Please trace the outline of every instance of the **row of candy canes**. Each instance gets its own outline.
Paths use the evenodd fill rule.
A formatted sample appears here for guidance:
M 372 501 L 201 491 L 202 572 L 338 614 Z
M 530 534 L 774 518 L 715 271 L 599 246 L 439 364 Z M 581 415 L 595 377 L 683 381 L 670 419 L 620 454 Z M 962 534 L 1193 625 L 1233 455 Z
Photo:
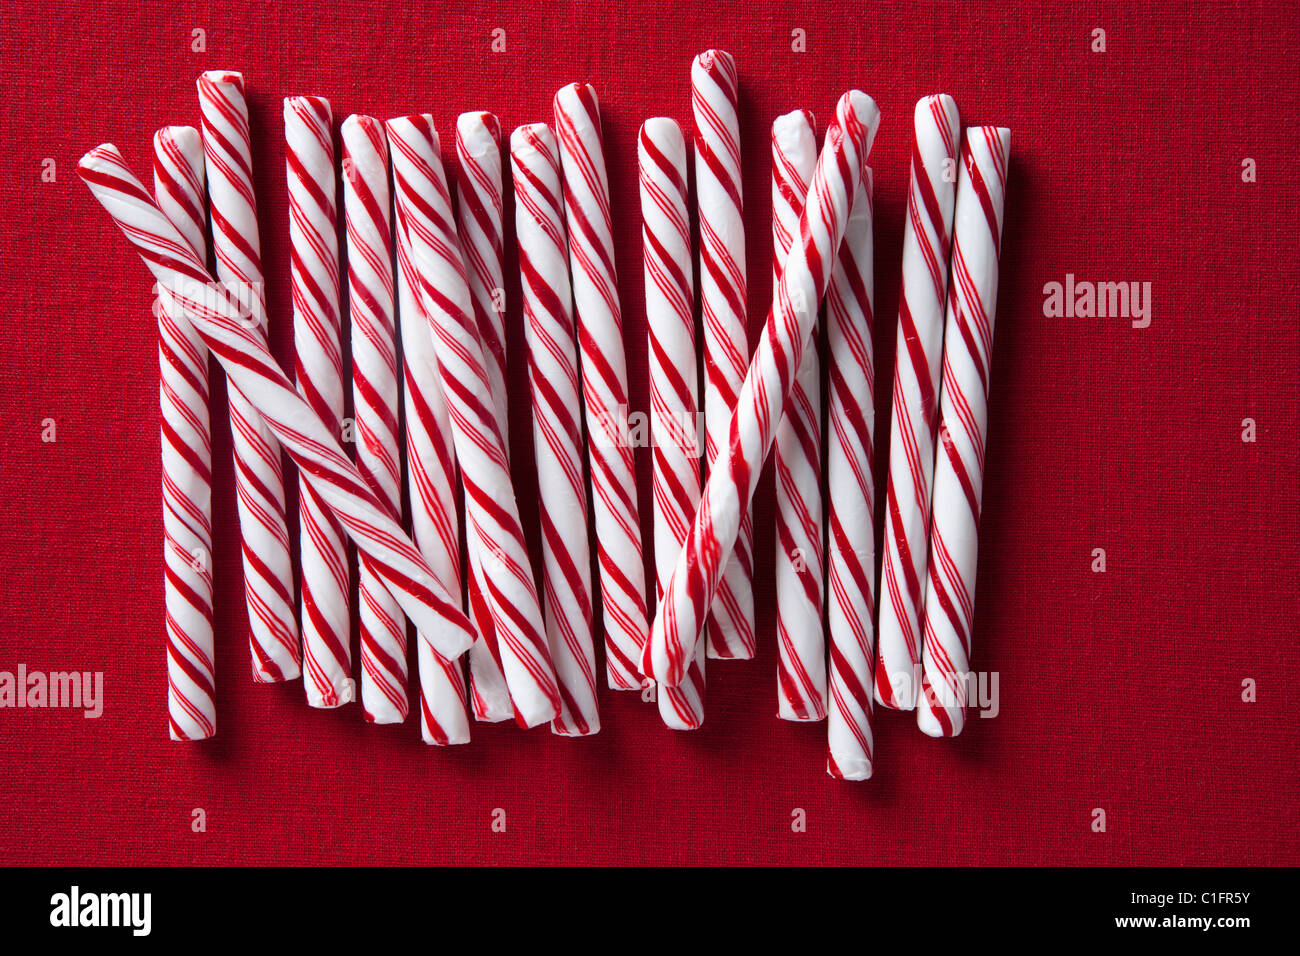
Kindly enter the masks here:
M 644 654 L 644 670 L 670 692 L 702 685 L 698 648 L 712 631 L 718 596 L 726 593 L 733 555 L 745 555 L 745 519 L 762 463 L 776 441 L 778 649 L 778 715 L 789 720 L 828 719 L 828 773 L 841 779 L 868 779 L 873 765 L 872 692 L 887 706 L 917 706 L 920 729 L 934 736 L 960 733 L 966 706 L 991 348 L 1010 133 L 1001 127 L 968 128 L 957 165 L 957 107 L 947 95 L 925 97 L 917 106 L 906 232 L 882 587 L 889 594 L 879 650 L 873 646 L 875 550 L 872 187 L 865 161 L 879 116 L 869 98 L 855 92 L 843 98 L 815 170 L 815 130 L 806 110 L 780 117 L 773 126 L 774 304 L 725 428 L 710 417 L 710 441 L 725 441 L 730 456 L 714 459 L 690 528 L 668 539 L 677 566 L 659 575 L 660 609 Z M 646 201 L 648 124 L 642 133 L 642 179 L 653 404 L 674 393 L 659 360 L 667 347 L 656 336 L 656 311 L 668 342 L 687 346 L 667 306 L 653 307 L 667 285 L 658 255 L 664 244 L 649 226 L 662 200 Z M 824 293 L 827 313 L 826 510 L 823 553 L 820 378 L 813 330 Z M 708 289 L 708 250 L 715 239 L 700 185 L 701 289 Z M 701 160 L 697 130 L 697 180 L 716 175 L 716 159 Z M 909 667 L 900 680 L 892 666 L 901 646 Z M 704 304 L 705 341 L 718 316 Z M 899 588 L 899 560 L 906 560 L 906 593 Z M 656 522 L 660 522 L 660 471 L 656 470 Z M 897 617 L 911 610 L 910 628 L 901 633 Z M 950 240 L 954 201 L 958 228 Z M 951 250 L 953 285 L 947 286 Z
M 627 388 L 608 189 L 595 90 L 575 83 L 555 96 L 556 135 L 542 123 L 518 128 L 510 141 L 542 524 L 545 617 L 534 584 L 506 457 L 501 131 L 491 113 L 463 114 L 457 126 L 458 221 L 431 117 L 348 118 L 341 132 L 358 451 L 355 470 L 336 447 L 344 400 L 332 115 L 321 97 L 286 99 L 298 402 L 289 401 L 269 356 L 242 77 L 207 73 L 199 81 L 219 287 L 204 266 L 203 172 L 195 130 L 168 127 L 156 139 L 157 207 L 107 146 L 86 155 L 82 175 L 159 277 L 171 727 L 174 738 L 201 738 L 214 733 L 210 573 L 182 558 L 211 548 L 205 345 L 229 368 L 234 423 L 252 465 L 237 463 L 255 672 L 262 680 L 295 677 L 298 655 L 290 585 L 272 573 L 288 560 L 277 435 L 301 468 L 302 660 L 309 703 L 333 707 L 352 699 L 345 530 L 361 551 L 362 702 L 367 720 L 398 723 L 407 717 L 405 611 L 419 629 L 422 733 L 431 744 L 468 741 L 467 712 L 576 735 L 598 732 L 593 592 L 585 539 L 562 531 L 588 525 L 577 395 L 581 389 L 610 687 L 633 690 L 656 678 L 663 721 L 684 730 L 703 723 L 704 658 L 754 655 L 750 499 L 765 457 L 776 439 L 779 716 L 828 722 L 831 775 L 864 780 L 872 771 L 871 698 L 905 707 L 907 686 L 924 700 L 919 723 L 930 734 L 959 732 L 964 708 L 993 312 L 1009 133 L 987 126 L 968 131 L 958 189 L 952 189 L 956 110 L 948 96 L 918 103 L 907 225 L 882 588 L 881 647 L 873 655 L 874 545 L 871 186 L 865 163 L 879 112 L 856 90 L 842 99 L 818 161 L 812 115 L 798 110 L 773 124 L 774 302 L 753 360 L 748 360 L 736 68 L 729 54 L 708 50 L 692 66 L 709 482 L 701 490 L 698 437 L 683 429 L 699 409 L 685 140 L 675 121 L 648 120 L 639 141 L 650 365 L 658 615 L 649 628 L 631 450 L 619 432 Z M 403 388 L 413 533 L 435 568 L 401 535 L 396 314 L 402 315 Z M 824 296 L 827 320 L 827 515 L 823 550 L 820 372 L 813 328 Z M 465 495 L 471 616 L 461 614 L 454 484 L 458 464 Z M 945 340 L 941 323 L 954 192 L 958 211 Z M 889 666 L 901 640 L 913 673 L 898 680 Z M 944 440 L 930 507 L 930 472 L 936 433 Z M 938 344 L 945 341 L 943 378 L 935 404 Z M 457 656 L 470 646 L 469 696 Z M 417 574 L 383 563 L 396 552 Z
M 80 164 L 83 178 L 158 278 L 171 730 L 176 739 L 202 739 L 215 733 L 211 577 L 211 491 L 207 356 L 210 349 L 230 374 L 254 670 L 259 679 L 291 679 L 304 659 L 309 703 L 330 708 L 355 698 L 347 630 L 350 601 L 344 531 L 356 539 L 360 551 L 361 697 L 367 719 L 394 723 L 407 717 L 405 612 L 419 629 L 423 737 L 436 744 L 467 741 L 465 681 L 457 659 L 472 644 L 473 712 L 489 721 L 513 714 L 527 727 L 551 720 L 557 733 L 586 734 L 598 731 L 591 592 L 585 543 L 563 534 L 573 519 L 585 528 L 586 498 L 576 410 L 577 368 L 565 246 L 589 285 L 578 301 L 593 374 L 583 381 L 588 397 L 608 395 L 607 409 L 627 406 L 618 308 L 602 310 L 615 279 L 596 270 L 612 260 L 612 233 L 594 90 L 568 87 L 555 98 L 563 151 L 547 126 L 521 128 L 512 152 L 521 183 L 529 163 L 537 202 L 519 204 L 541 491 L 558 506 L 546 512 L 546 587 L 552 609 L 544 628 L 505 453 L 504 334 L 498 297 L 503 283 L 501 141 L 496 117 L 481 113 L 462 116 L 457 128 L 460 229 L 456 228 L 436 130 L 426 115 L 383 124 L 352 116 L 341 127 L 358 458 L 354 467 L 339 448 L 343 401 L 341 297 L 332 119 L 328 101 L 294 96 L 285 103 L 297 389 L 269 356 L 244 86 L 240 74 L 214 71 L 199 78 L 205 132 L 171 126 L 157 135 L 156 203 L 131 174 L 114 146 L 93 149 Z M 605 595 L 606 617 L 627 622 L 622 658 L 633 662 L 647 631 L 630 452 L 602 470 L 597 499 L 625 535 L 601 566 L 625 593 Z M 300 468 L 303 654 L 299 656 L 278 437 Z M 413 532 L 438 567 L 431 567 L 399 528 L 400 462 L 395 305 L 403 309 L 403 375 Z M 478 595 L 476 628 L 460 610 L 454 487 L 457 470 L 464 490 L 470 561 Z M 212 215 L 219 284 L 204 261 L 207 214 Z M 589 191 L 560 187 L 561 155 Z M 582 244 L 566 221 L 594 224 Z M 640 687 L 640 675 L 622 670 L 617 686 Z M 558 682 L 547 636 L 556 643 Z

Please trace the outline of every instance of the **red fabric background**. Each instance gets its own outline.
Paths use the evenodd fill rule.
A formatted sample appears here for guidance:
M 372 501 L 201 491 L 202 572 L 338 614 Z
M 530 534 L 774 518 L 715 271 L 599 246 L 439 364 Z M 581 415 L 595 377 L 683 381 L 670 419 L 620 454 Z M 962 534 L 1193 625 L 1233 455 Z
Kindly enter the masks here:
M 107 709 L 98 721 L 67 711 L 0 710 L 0 862 L 469 862 L 1300 863 L 1296 738 L 1297 398 L 1300 305 L 1295 288 L 1300 21 L 1290 4 L 1228 4 L 1211 16 L 1147 17 L 1077 1 L 1040 7 L 911 4 L 899 11 L 751 0 L 727 14 L 706 3 L 608 11 L 593 5 L 390 4 L 285 5 L 109 2 L 83 8 L 20 0 L 7 15 L 0 264 L 6 313 L 0 326 L 3 516 L 0 526 L 0 668 L 103 670 Z M 835 783 L 824 774 L 824 728 L 776 721 L 771 563 L 759 558 L 760 657 L 711 667 L 706 728 L 696 734 L 672 734 L 636 696 L 603 695 L 604 733 L 578 742 L 504 725 L 475 725 L 473 745 L 441 751 L 422 746 L 416 725 L 367 727 L 355 705 L 333 713 L 308 709 L 300 685 L 253 686 L 248 670 L 227 422 L 216 416 L 219 737 L 205 746 L 169 743 L 165 718 L 155 337 L 146 272 L 74 174 L 80 154 L 110 140 L 145 174 L 152 130 L 165 123 L 198 123 L 193 80 L 203 68 L 241 68 L 248 80 L 275 351 L 292 354 L 281 97 L 299 92 L 327 95 L 337 116 L 431 111 L 442 127 L 470 107 L 497 110 L 506 127 L 549 118 L 552 92 L 574 78 L 595 82 L 603 107 L 634 404 L 647 402 L 634 135 L 644 117 L 665 113 L 689 123 L 689 58 L 710 45 L 733 50 L 741 66 L 753 329 L 769 297 L 768 127 L 775 114 L 806 105 L 825 123 L 840 92 L 854 84 L 874 95 L 885 117 L 876 144 L 878 421 L 887 422 L 912 103 L 925 92 L 953 92 L 966 122 L 1013 128 L 976 617 L 976 667 L 1001 672 L 1002 712 L 948 743 L 921 737 L 909 716 L 879 715 L 877 777 L 868 784 Z M 1065 276 L 1153 283 L 1154 322 L 1140 331 L 1123 319 L 1045 319 L 1042 287 Z M 511 358 L 515 462 L 531 461 L 523 352 Z M 756 497 L 759 556 L 773 549 L 770 474 Z M 531 468 L 518 471 L 526 523 L 536 523 Z M 1093 27 L 1107 30 L 1108 52 L 1088 51 Z M 207 833 L 189 832 L 193 807 L 207 809 Z M 506 29 L 507 53 L 489 52 L 492 28 Z M 1241 182 L 1242 158 L 1257 160 L 1258 183 Z M 1093 548 L 1107 550 L 1107 573 L 1090 572 Z M 1258 682 L 1258 702 L 1241 702 L 1242 679 Z M 39 440 L 44 418 L 57 420 L 57 443 Z M 1095 807 L 1108 811 L 1107 833 L 1089 829 Z M 793 28 L 807 30 L 807 53 L 791 52 Z M 194 27 L 206 29 L 207 52 L 190 52 Z M 791 832 L 792 809 L 807 811 L 807 833 Z M 1240 440 L 1244 417 L 1259 423 L 1256 443 Z M 491 832 L 492 809 L 507 810 L 507 832 Z M 57 182 L 40 181 L 43 158 L 57 161 Z M 648 501 L 648 457 L 641 456 L 642 502 Z

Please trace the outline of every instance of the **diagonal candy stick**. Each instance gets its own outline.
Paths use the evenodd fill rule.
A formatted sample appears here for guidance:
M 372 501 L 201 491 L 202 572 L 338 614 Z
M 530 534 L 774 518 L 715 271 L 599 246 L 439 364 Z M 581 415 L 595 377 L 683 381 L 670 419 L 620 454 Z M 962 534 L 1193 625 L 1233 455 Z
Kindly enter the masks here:
M 1007 128 L 983 126 L 966 128 L 954 214 L 952 264 L 944 340 L 938 451 L 934 470 L 933 503 L 929 530 L 931 552 L 923 613 L 922 689 L 917 708 L 918 727 L 929 736 L 955 736 L 963 730 L 968 702 L 979 523 L 982 498 L 990 373 L 1011 133 Z
M 529 372 L 545 576 L 545 620 L 561 696 L 561 712 L 551 725 L 554 734 L 583 737 L 600 731 L 593 629 L 593 603 L 588 536 L 588 520 L 581 440 L 580 389 L 563 216 L 558 147 L 553 131 L 542 123 L 516 128 L 509 142 L 516 204 L 516 227 L 527 340 L 529 347 Z
M 743 516 L 748 507 L 814 323 L 834 258 L 847 225 L 852 197 L 856 193 L 880 114 L 872 99 L 857 90 L 840 98 L 835 126 L 828 132 L 799 225 L 799 237 L 786 262 L 775 300 L 741 390 L 728 431 L 727 449 L 709 476 L 686 543 L 664 593 L 642 661 L 647 674 L 673 687 L 684 679 L 728 559 L 735 547 Z
M 437 133 L 427 116 L 419 115 L 390 120 L 387 125 L 392 156 L 399 228 L 409 239 L 424 309 L 435 344 L 465 491 L 469 547 L 478 551 L 504 671 L 519 721 L 528 728 L 557 717 L 560 697 L 542 621 L 541 610 L 492 397 L 453 219 Z
M 281 450 L 270 431 L 237 388 L 229 396 L 245 589 L 249 616 L 253 674 L 256 681 L 284 681 L 300 675 L 299 633 L 295 615 L 291 547 L 286 521 Z M 217 278 L 243 302 L 246 314 L 256 314 L 262 324 L 255 331 L 266 339 L 263 278 L 251 164 L 249 122 L 242 74 L 228 71 L 210 71 L 201 75 L 197 84 L 200 103 Z
M 211 483 L 208 350 L 183 314 L 171 309 L 158 310 L 166 621 L 168 652 L 168 714 L 172 740 L 207 739 L 215 734 Z M 206 254 L 205 196 L 202 143 L 197 129 L 177 125 L 159 130 L 154 137 L 154 174 L 156 201 L 200 258 Z
M 182 310 L 214 356 L 222 363 L 234 388 L 247 398 L 292 456 L 303 477 L 327 503 L 360 549 L 362 558 L 387 587 L 419 629 L 437 637 L 437 651 L 450 658 L 467 651 L 475 635 L 457 600 L 442 587 L 400 526 L 384 510 L 327 427 L 296 392 L 268 350 L 260 330 L 261 302 L 253 302 L 251 317 L 231 301 L 129 169 L 115 146 L 106 144 L 89 151 L 79 163 L 79 175 L 125 235 L 159 282 L 165 304 Z
M 336 434 L 341 434 L 344 403 L 341 332 L 339 259 L 332 114 L 328 100 L 314 96 L 297 96 L 284 99 L 286 162 L 290 212 L 291 274 L 297 390 Z M 299 494 L 299 541 L 304 688 L 309 706 L 333 708 L 355 699 L 355 685 L 351 676 L 349 563 L 346 538 L 325 503 L 306 486 Z

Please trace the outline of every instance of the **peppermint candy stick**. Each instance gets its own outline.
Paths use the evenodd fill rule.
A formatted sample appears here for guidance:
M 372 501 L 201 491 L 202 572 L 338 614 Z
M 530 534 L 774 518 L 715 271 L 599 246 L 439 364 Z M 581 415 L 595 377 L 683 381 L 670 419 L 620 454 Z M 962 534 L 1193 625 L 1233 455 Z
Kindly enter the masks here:
M 417 281 L 409 255 L 409 244 L 403 232 L 397 230 L 397 296 L 402 344 L 408 487 L 413 537 L 437 578 L 451 594 L 461 594 L 459 530 L 455 493 L 456 477 L 450 425 L 433 343 L 414 287 Z M 466 684 L 460 659 L 446 660 L 434 651 L 435 641 L 421 632 L 417 645 L 421 698 L 421 733 L 425 744 L 446 745 L 469 743 L 470 733 L 466 704 Z M 509 710 L 508 692 L 503 692 L 507 714 Z
M 940 406 L 939 449 L 935 470 L 930 533 L 931 557 L 926 585 L 922 687 L 917 713 L 919 729 L 931 736 L 956 736 L 963 728 L 973 674 L 969 666 L 973 625 L 978 537 L 987 431 L 987 413 L 1001 241 L 1009 161 L 1011 130 L 990 126 L 966 128 L 956 202 L 951 282 L 948 300 Z
M 529 361 L 535 459 L 539 488 L 544 567 L 546 627 L 561 694 L 561 712 L 551 725 L 553 733 L 569 736 L 592 735 L 600 730 L 593 631 L 593 609 L 585 484 L 582 464 L 579 381 L 563 216 L 558 146 L 552 131 L 542 123 L 518 127 L 511 136 L 510 149 L 515 197 L 515 215 Z
M 500 123 L 495 115 L 483 112 L 469 112 L 457 117 L 455 175 L 459 192 L 458 233 L 479 336 L 491 390 L 492 406 L 508 460 L 509 452 L 504 336 L 503 233 L 503 197 Z M 472 614 L 482 636 L 470 653 L 470 667 L 478 719 L 494 722 L 511 718 L 513 712 L 501 666 L 500 654 L 478 553 L 471 547 L 469 588 Z
M 332 113 L 327 99 L 300 95 L 283 101 L 290 217 L 291 271 L 297 387 L 319 417 L 337 434 L 341 434 L 344 402 L 341 338 L 340 287 Z M 304 687 L 310 707 L 337 707 L 355 699 L 355 686 L 351 675 L 349 565 L 345 535 L 323 501 L 305 485 L 300 489 L 299 512 Z
M 885 706 L 912 710 L 917 697 L 921 643 L 920 619 L 926 569 L 931 483 L 935 458 L 935 434 L 944 308 L 960 128 L 956 104 L 949 95 L 933 95 L 918 101 L 914 116 L 915 135 L 902 254 L 902 275 L 891 418 L 891 434 L 880 593 L 881 601 L 874 676 L 876 701 Z
M 210 350 L 224 366 L 233 388 L 242 393 L 288 450 L 306 480 L 327 503 L 358 546 L 363 561 L 367 562 L 417 626 L 433 632 L 444 621 L 451 625 L 438 633 L 439 652 L 452 658 L 467 650 L 473 638 L 472 627 L 453 599 L 434 578 L 427 564 L 396 522 L 387 516 L 333 435 L 291 385 L 270 354 L 260 329 L 264 317 L 259 299 L 250 306 L 231 301 L 229 290 L 216 282 L 172 223 L 163 215 L 123 161 L 116 147 L 106 144 L 90 151 L 79 163 L 80 176 L 126 236 L 159 282 L 165 307 L 181 309 Z
M 700 292 L 703 319 L 705 376 L 705 415 L 709 469 L 727 444 L 727 429 L 749 361 L 746 307 L 746 269 L 738 113 L 738 74 L 733 56 L 723 51 L 710 49 L 696 57 L 691 68 L 692 98 L 695 126 L 695 168 L 700 237 Z M 752 519 L 745 509 L 735 553 L 727 567 L 708 621 L 708 653 L 710 657 L 750 659 L 755 654 Z
M 349 296 L 352 337 L 352 388 L 355 417 L 357 467 L 391 517 L 401 521 L 401 460 L 398 439 L 398 399 L 393 262 L 387 142 L 382 124 L 372 117 L 352 115 L 342 125 L 343 162 Z M 365 720 L 376 723 L 401 723 L 408 715 L 406 623 L 397 604 L 370 570 L 361 567 L 359 577 L 359 605 L 361 673 L 361 699 Z
M 586 84 L 569 84 L 554 96 L 555 127 L 561 149 L 572 283 L 578 327 L 594 519 L 598 549 L 608 685 L 617 690 L 636 690 L 643 685 L 638 660 L 648 632 L 644 570 L 632 449 L 621 427 L 629 408 L 621 312 L 618 295 L 607 176 L 600 127 L 599 106 L 594 88 Z
M 873 756 L 872 699 L 874 584 L 874 370 L 872 344 L 874 312 L 872 177 L 868 168 L 853 204 L 845 236 L 833 266 L 827 300 L 829 387 L 827 438 L 829 583 L 827 615 L 830 641 L 827 773 L 838 779 L 865 780 L 871 776 Z
M 784 720 L 813 721 L 825 718 L 826 670 L 822 612 L 823 566 L 821 477 L 821 377 L 815 326 L 800 364 L 775 439 L 774 466 L 776 483 L 777 531 L 775 562 L 778 620 L 778 716 Z M 815 124 L 811 112 L 798 110 L 778 118 L 772 126 L 773 288 L 778 288 L 781 268 L 797 233 L 800 214 L 817 161 Z
M 237 388 L 229 396 L 246 598 L 249 618 L 253 676 L 255 681 L 284 681 L 300 676 L 299 630 L 294 611 L 294 589 L 289 537 L 286 523 L 281 450 L 273 434 Z M 252 331 L 266 339 L 263 280 L 250 155 L 249 126 L 242 74 L 226 71 L 210 71 L 199 76 L 198 85 L 217 276 L 235 296 L 246 316 L 258 315 L 261 325 Z
M 424 309 L 432 330 L 464 485 L 471 549 L 477 549 L 498 638 L 503 668 L 520 724 L 530 727 L 558 716 L 560 699 L 543 627 L 541 611 L 492 399 L 452 216 L 436 131 L 427 117 L 414 116 L 388 121 L 388 132 L 393 154 L 399 227 L 408 234 Z
M 724 566 L 734 550 L 743 514 L 747 509 L 815 321 L 835 253 L 844 234 L 851 205 L 880 116 L 872 99 L 857 90 L 848 92 L 838 101 L 836 125 L 828 132 L 799 225 L 799 237 L 787 259 L 774 302 L 742 388 L 728 432 L 729 453 L 710 474 L 685 545 L 663 595 L 642 662 L 648 674 L 670 686 L 682 683 L 722 576 Z
M 211 555 L 211 441 L 209 407 L 208 350 L 183 314 L 174 309 L 158 308 L 163 509 L 169 729 L 172 740 L 202 740 L 215 735 L 214 654 Z M 185 125 L 161 128 L 154 136 L 155 200 L 198 258 L 206 257 L 206 225 L 202 143 L 198 131 Z
M 458 191 L 458 230 L 475 317 L 483 347 L 486 366 L 503 441 L 508 438 L 508 429 L 504 315 L 503 216 L 502 149 L 500 123 L 495 115 L 485 112 L 466 112 L 458 117 L 456 125 L 456 171 Z
M 680 125 L 668 118 L 653 118 L 646 121 L 640 131 L 638 153 L 650 370 L 655 565 L 660 596 L 679 556 L 699 500 L 701 487 L 698 418 L 698 355 L 696 347 L 685 141 Z M 700 641 L 684 681 L 676 687 L 660 687 L 657 697 L 661 718 L 672 730 L 698 729 L 704 721 L 705 645 Z

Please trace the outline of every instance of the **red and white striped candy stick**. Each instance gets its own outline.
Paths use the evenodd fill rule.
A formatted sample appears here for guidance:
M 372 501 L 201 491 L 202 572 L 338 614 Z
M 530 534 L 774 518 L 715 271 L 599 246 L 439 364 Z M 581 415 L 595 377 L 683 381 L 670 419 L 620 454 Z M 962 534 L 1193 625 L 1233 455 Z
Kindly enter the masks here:
M 569 736 L 589 735 L 600 731 L 593 629 L 593 600 L 587 535 L 588 519 L 581 444 L 580 391 L 563 214 L 558 145 L 553 132 L 543 123 L 516 128 L 509 141 L 515 200 L 515 216 L 529 362 L 535 458 L 539 488 L 544 567 L 546 627 L 561 694 L 561 712 L 551 725 L 553 733 Z
M 628 393 L 621 310 L 618 296 L 608 184 L 596 92 L 589 84 L 570 84 L 555 94 L 554 111 L 562 161 L 571 271 L 579 338 L 594 518 L 598 548 L 608 685 L 617 690 L 635 690 L 643 685 L 637 663 L 648 632 L 644 569 L 632 448 L 621 427 L 628 413 Z
M 949 95 L 932 95 L 919 100 L 914 115 L 915 135 L 902 255 L 902 277 L 891 417 L 890 455 L 883 538 L 879 624 L 874 674 L 876 702 L 889 707 L 913 709 L 917 697 L 921 643 L 920 619 L 926 569 L 928 527 L 942 340 L 944 307 L 960 127 L 957 106 Z
M 294 591 L 289 539 L 285 517 L 284 486 L 281 451 L 273 434 L 237 389 L 229 395 L 245 585 L 254 680 L 283 681 L 300 675 L 299 635 L 294 610 Z M 247 314 L 255 307 L 261 322 L 265 320 L 262 266 L 251 170 L 249 126 L 242 74 L 226 71 L 210 71 L 199 76 L 198 84 L 217 277 L 232 291 Z M 253 331 L 265 338 L 266 330 L 263 324 Z
M 852 208 L 849 222 L 832 271 L 827 300 L 829 387 L 827 435 L 829 581 L 827 614 L 830 642 L 827 773 L 838 779 L 865 780 L 871 776 L 873 764 L 872 691 L 875 537 L 873 464 L 874 460 L 875 380 L 872 343 L 874 308 L 872 176 L 867 168 Z
M 218 285 L 183 237 L 161 212 L 125 164 L 115 146 L 105 144 L 90 151 L 79 163 L 79 174 L 140 255 L 159 283 L 165 306 L 180 308 L 226 371 L 233 388 L 241 392 L 290 453 L 303 476 L 322 497 L 357 545 L 362 558 L 375 572 L 416 626 L 436 634 L 439 652 L 453 658 L 467 650 L 474 637 L 470 623 L 450 594 L 438 583 L 423 558 L 399 526 L 385 512 L 331 432 L 289 382 L 272 357 L 260 330 L 264 315 L 260 299 L 248 304 L 233 301 L 229 289 Z
M 823 565 L 821 477 L 821 379 L 815 326 L 810 347 L 805 349 L 775 439 L 774 468 L 776 481 L 777 531 L 775 561 L 778 619 L 778 716 L 785 720 L 814 721 L 826 717 L 826 653 L 822 615 Z M 781 268 L 797 232 L 800 215 L 817 160 L 815 124 L 810 111 L 798 110 L 777 118 L 772 127 L 773 285 L 778 288 Z
M 372 117 L 353 115 L 341 127 L 353 370 L 352 388 L 355 417 L 357 467 L 393 519 L 400 521 L 401 498 L 393 254 L 387 144 L 382 123 Z M 397 604 L 371 572 L 362 567 L 359 576 L 359 605 L 361 673 L 361 699 L 365 720 L 376 723 L 404 722 L 408 712 L 405 621 Z
M 456 125 L 456 172 L 458 191 L 458 228 L 473 305 L 503 439 L 508 439 L 507 423 L 503 256 L 503 188 L 500 122 L 495 115 L 485 112 L 466 112 L 458 117 Z
M 402 344 L 407 471 L 413 537 L 439 581 L 453 594 L 461 594 L 459 528 L 455 496 L 456 476 L 450 424 L 432 339 L 414 287 L 417 281 L 409 255 L 409 243 L 403 231 L 397 230 L 397 296 Z M 421 737 L 427 744 L 446 745 L 469 743 L 470 733 L 466 703 L 466 684 L 461 661 L 444 659 L 433 650 L 435 642 L 421 634 L 417 647 L 421 697 Z M 508 691 L 503 696 L 509 714 Z
M 734 58 L 723 50 L 708 50 L 696 57 L 691 68 L 692 99 L 695 125 L 695 169 L 700 241 L 700 295 L 702 307 L 705 373 L 705 419 L 709 468 L 713 469 L 715 457 L 727 446 L 727 429 L 749 361 L 746 297 L 747 284 L 738 113 L 738 75 Z M 735 553 L 728 564 L 708 622 L 708 653 L 710 657 L 749 659 L 755 656 L 752 519 L 745 509 Z
M 336 434 L 341 433 L 344 404 L 341 334 L 339 260 L 332 113 L 327 99 L 313 96 L 297 96 L 284 99 L 286 162 L 290 210 L 291 272 L 297 387 L 316 413 Z M 355 699 L 350 652 L 350 593 L 348 553 L 344 533 L 322 500 L 304 484 L 299 495 L 299 537 L 301 572 L 301 626 L 305 691 L 310 707 L 337 707 Z
M 215 734 L 212 550 L 211 465 L 208 350 L 180 310 L 160 308 L 158 312 L 166 624 L 168 648 L 168 707 L 170 735 L 173 740 L 207 739 Z M 184 125 L 161 128 L 154 136 L 154 174 L 156 202 L 200 259 L 206 257 L 206 224 L 202 142 L 197 130 Z
M 693 308 L 694 297 L 687 190 L 686 146 L 680 125 L 669 118 L 647 119 L 640 131 L 638 152 L 650 373 L 653 465 L 655 564 L 660 595 L 667 584 L 698 505 L 701 488 L 698 418 L 698 365 Z M 661 717 L 672 730 L 698 729 L 704 721 L 705 647 L 701 641 L 681 685 L 659 688 L 658 704 Z
M 495 114 L 469 111 L 457 118 L 455 176 L 459 192 L 458 233 L 493 402 L 492 406 L 508 459 L 509 453 L 505 352 L 503 262 L 503 194 L 500 123 Z M 500 654 L 477 553 L 471 549 L 469 566 L 471 609 L 482 638 L 471 651 L 470 666 L 476 701 L 484 703 L 484 711 L 477 719 L 492 721 L 509 719 L 513 713 L 501 667 Z
M 444 476 L 449 484 L 444 494 L 452 509 L 445 517 L 439 514 L 435 523 L 439 534 L 458 534 L 459 518 L 455 504 L 456 469 L 451 425 L 441 381 L 441 372 L 418 290 L 419 283 L 410 254 L 410 241 L 402 229 L 396 228 L 399 263 L 405 262 L 406 275 L 400 277 L 412 296 L 415 307 L 405 312 L 420 323 L 402 322 L 403 349 L 406 360 L 408 405 L 413 398 L 420 403 L 423 432 L 430 438 L 417 451 L 425 463 L 423 471 L 412 472 L 412 480 L 424 476 L 421 495 L 428 503 L 426 509 L 432 515 L 441 510 L 444 492 L 440 484 Z M 515 712 L 499 661 L 491 610 L 477 579 L 478 551 L 470 546 L 467 555 L 470 567 L 469 610 L 479 636 L 470 651 L 470 701 L 476 721 L 495 722 L 512 719 Z M 468 730 L 451 732 L 459 718 L 450 694 L 457 690 L 462 701 L 465 697 L 464 679 L 460 663 L 429 659 L 421 664 L 422 704 L 426 739 L 436 743 L 445 734 L 452 743 L 468 742 Z M 405 183 L 407 190 L 427 204 L 433 191 L 432 176 L 422 176 Z M 449 553 L 455 562 L 454 575 L 439 575 L 444 582 L 460 582 L 459 543 Z M 407 407 L 408 459 L 412 457 L 411 413 Z M 427 113 L 421 122 L 433 123 Z M 395 166 L 394 179 L 401 174 Z
M 424 308 L 434 339 L 465 491 L 470 548 L 477 550 L 498 639 L 504 673 L 520 723 L 530 728 L 559 714 L 560 696 L 542 623 L 542 616 L 492 397 L 453 220 L 437 133 L 427 116 L 410 116 L 387 123 L 394 164 L 399 227 L 407 232 Z
M 946 322 L 939 430 L 940 448 L 936 459 L 930 533 L 931 557 L 926 585 L 922 687 L 917 712 L 919 729 L 932 736 L 956 736 L 963 729 L 968 696 L 978 540 L 987 429 L 987 408 L 1011 130 L 989 125 L 965 129 L 955 211 L 951 277 Z
M 845 94 L 838 102 L 836 124 L 828 131 L 799 224 L 798 237 L 786 261 L 774 302 L 741 390 L 728 432 L 727 446 L 732 450 L 709 475 L 685 545 L 663 595 L 642 662 L 648 674 L 672 687 L 680 683 L 686 674 L 722 576 L 724 566 L 734 550 L 743 515 L 748 507 L 814 323 L 834 258 L 847 226 L 851 199 L 856 192 L 880 116 L 871 98 L 856 90 Z

